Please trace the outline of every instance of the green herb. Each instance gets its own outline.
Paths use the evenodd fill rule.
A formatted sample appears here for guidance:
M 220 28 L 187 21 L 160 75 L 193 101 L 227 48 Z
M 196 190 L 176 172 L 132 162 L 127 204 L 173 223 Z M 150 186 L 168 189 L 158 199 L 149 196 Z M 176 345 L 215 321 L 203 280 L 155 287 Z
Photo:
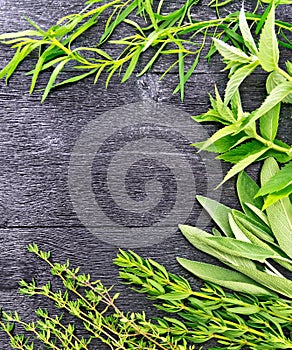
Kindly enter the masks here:
M 202 343 L 213 338 L 226 349 L 236 349 L 247 348 L 260 350 L 265 349 L 292 349 L 292 341 L 285 336 L 285 332 L 291 332 L 292 309 L 290 303 L 269 294 L 266 289 L 259 287 L 258 293 L 261 288 L 261 296 L 254 296 L 250 294 L 236 293 L 231 294 L 224 291 L 219 287 L 209 283 L 199 290 L 192 290 L 188 281 L 181 277 L 167 272 L 164 267 L 151 259 L 144 259 L 132 252 L 120 251 L 114 263 L 120 267 L 120 276 L 125 283 L 135 286 L 135 291 L 146 294 L 150 299 L 155 300 L 157 308 L 166 312 L 180 317 L 179 321 L 183 323 L 187 329 L 185 335 L 191 342 Z M 234 282 L 244 288 L 244 283 L 235 279 Z M 174 318 L 165 317 L 166 321 Z
M 227 174 L 222 182 L 223 183 L 241 171 L 254 162 L 273 156 L 280 162 L 287 162 L 292 159 L 292 147 L 285 143 L 276 139 L 279 119 L 281 102 L 286 103 L 292 103 L 292 77 L 290 73 L 285 71 L 278 66 L 279 56 L 278 44 L 275 29 L 275 9 L 273 3 L 262 28 L 258 48 L 255 43 L 247 23 L 243 7 L 239 17 L 239 26 L 246 46 L 250 52 L 246 53 L 238 48 L 227 44 L 223 41 L 213 39 L 215 45 L 230 71 L 229 78 L 223 101 L 215 87 L 215 99 L 211 97 L 212 109 L 204 114 L 193 118 L 199 122 L 219 122 L 225 126 L 211 136 L 207 141 L 194 144 L 202 150 L 212 151 L 220 154 L 218 158 L 235 164 Z M 268 96 L 258 109 L 249 113 L 243 111 L 240 97 L 239 88 L 244 79 L 254 71 L 258 66 L 270 73 L 266 83 Z M 275 194 L 266 200 L 265 207 L 279 199 L 287 196 L 291 193 L 290 178 L 278 191 L 274 190 Z M 260 119 L 259 131 L 256 123 Z M 291 67 L 289 62 L 286 67 Z M 286 175 L 288 170 L 283 171 Z
M 271 294 L 276 293 L 292 298 L 292 281 L 276 268 L 277 263 L 292 272 L 292 252 L 290 243 L 292 239 L 292 205 L 289 198 L 281 198 L 266 209 L 266 213 L 261 211 L 263 199 L 254 197 L 262 191 L 252 179 L 247 174 L 243 173 L 239 177 L 237 183 L 237 189 L 244 212 L 233 210 L 213 200 L 204 197 L 198 196 L 199 201 L 219 227 L 221 231 L 216 230 L 216 234 L 210 234 L 198 228 L 184 225 L 180 226 L 183 235 L 197 248 L 217 258 L 228 266 L 233 268 L 237 272 L 209 264 L 181 259 L 177 261 L 188 270 L 203 279 L 237 291 L 244 291 L 251 294 L 259 294 L 258 287 L 263 288 Z M 262 169 L 261 176 L 263 186 L 268 185 L 280 172 L 277 163 L 272 157 L 265 161 Z
M 56 315 L 50 315 L 47 309 L 39 308 L 34 311 L 38 320 L 26 323 L 17 312 L 2 312 L 0 327 L 10 337 L 10 344 L 13 349 L 30 350 L 37 349 L 41 343 L 47 348 L 57 350 L 71 350 L 92 349 L 96 347 L 91 343 L 97 339 L 111 349 L 135 349 L 148 350 L 152 349 L 171 350 L 192 350 L 193 346 L 188 346 L 183 336 L 187 329 L 182 323 L 172 319 L 166 320 L 158 319 L 154 322 L 147 319 L 145 313 L 125 313 L 116 306 L 116 301 L 119 295 L 116 293 L 111 296 L 111 288 L 107 288 L 99 281 L 91 281 L 89 274 L 79 274 L 79 268 L 70 268 L 69 260 L 64 264 L 50 262 L 50 253 L 42 251 L 34 244 L 29 246 L 29 251 L 34 253 L 40 258 L 47 263 L 53 276 L 57 276 L 63 282 L 64 288 L 54 291 L 51 281 L 40 287 L 34 279 L 29 283 L 23 280 L 20 283 L 20 293 L 30 297 L 37 296 L 45 297 L 54 303 L 56 308 L 68 313 L 83 324 L 84 331 L 89 335 L 85 338 L 77 335 L 74 323 L 66 323 L 60 313 Z M 14 332 L 15 325 L 22 328 L 27 332 L 24 334 L 18 334 Z M 32 336 L 27 336 L 28 332 Z
M 116 0 L 102 4 L 102 1 L 89 0 L 86 7 L 78 14 L 68 15 L 61 19 L 53 26 L 46 30 L 29 20 L 28 21 L 34 29 L 13 33 L 7 33 L 0 35 L 0 41 L 5 44 L 10 45 L 15 51 L 14 57 L 0 73 L 0 78 L 6 77 L 7 82 L 22 61 L 33 51 L 38 51 L 37 62 L 32 71 L 26 73 L 32 76 L 30 94 L 34 91 L 40 73 L 49 70 L 50 76 L 43 94 L 42 101 L 46 99 L 51 89 L 66 84 L 76 82 L 92 75 L 96 84 L 102 73 L 107 74 L 106 87 L 115 73 L 122 75 L 121 81 L 126 82 L 136 70 L 141 56 L 144 52 L 154 48 L 154 53 L 144 67 L 138 73 L 139 77 L 151 69 L 160 55 L 176 55 L 177 58 L 162 75 L 162 77 L 177 65 L 179 73 L 179 83 L 174 92 L 180 91 L 182 100 L 184 96 L 184 86 L 195 69 L 208 36 L 223 38 L 222 42 L 214 41 L 215 46 L 220 50 L 239 59 L 236 63 L 248 63 L 238 70 L 228 88 L 227 100 L 231 98 L 232 89 L 237 86 L 243 78 L 255 69 L 259 62 L 253 60 L 258 51 L 252 39 L 246 21 L 241 36 L 237 31 L 239 21 L 243 29 L 243 15 L 237 12 L 231 14 L 225 17 L 195 21 L 191 17 L 191 9 L 199 0 L 188 0 L 179 8 L 167 14 L 161 14 L 162 0 L 157 8 L 148 0 L 140 0 L 126 1 Z M 89 29 L 97 24 L 102 16 L 108 16 L 102 35 L 96 39 L 96 44 L 90 47 L 76 47 L 76 39 L 84 35 Z M 279 33 L 279 44 L 292 49 L 292 44 L 284 32 L 292 32 L 292 24 L 280 21 L 275 21 L 269 15 L 267 21 L 268 26 L 277 25 Z M 265 45 L 276 44 L 275 34 L 271 37 L 263 34 L 268 31 L 264 28 L 262 37 L 259 44 L 261 64 L 275 66 L 277 57 L 267 58 L 269 54 L 264 54 Z M 110 40 L 115 30 L 122 25 L 129 27 L 129 34 L 118 40 Z M 113 43 L 120 53 L 117 57 L 113 57 L 107 53 L 107 42 Z M 68 65 L 77 75 L 62 80 L 60 74 Z M 252 13 L 245 16 L 253 23 L 261 24 L 262 16 Z M 194 61 L 189 70 L 185 71 L 185 62 L 189 56 Z M 244 44 L 254 55 L 249 58 L 240 48 Z M 216 48 L 212 45 L 207 56 L 208 60 L 215 54 Z M 219 2 L 209 4 L 213 6 L 217 8 L 232 1 Z M 224 42 L 231 41 L 236 47 L 232 48 Z M 143 19 L 136 20 L 137 15 Z

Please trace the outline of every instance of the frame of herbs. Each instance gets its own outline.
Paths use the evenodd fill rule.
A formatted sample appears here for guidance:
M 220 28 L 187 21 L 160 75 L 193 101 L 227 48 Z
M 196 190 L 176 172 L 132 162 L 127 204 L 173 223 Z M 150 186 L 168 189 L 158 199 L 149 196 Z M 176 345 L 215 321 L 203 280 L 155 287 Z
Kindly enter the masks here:
M 76 335 L 74 325 L 64 323 L 61 316 L 51 316 L 45 308 L 36 310 L 37 322 L 25 323 L 17 313 L 2 312 L 1 327 L 10 337 L 12 347 L 18 349 L 34 349 L 38 340 L 50 349 L 88 349 L 93 340 L 97 339 L 113 349 L 194 349 L 193 343 L 203 343 L 213 338 L 227 349 L 292 349 L 292 340 L 286 335 L 291 333 L 292 311 L 291 307 L 292 283 L 285 271 L 292 271 L 292 253 L 290 245 L 292 230 L 291 177 L 291 146 L 276 139 L 280 113 L 281 103 L 291 103 L 292 85 L 292 63 L 287 61 L 285 70 L 279 67 L 279 41 L 276 34 L 275 7 L 271 2 L 266 11 L 259 21 L 261 33 L 257 46 L 247 23 L 249 16 L 242 9 L 236 19 L 246 51 L 228 44 L 223 40 L 214 39 L 214 44 L 230 70 L 229 79 L 223 101 L 215 89 L 215 98 L 211 97 L 212 109 L 203 115 L 195 117 L 196 121 L 218 122 L 225 125 L 207 141 L 196 145 L 203 150 L 214 151 L 220 154 L 219 158 L 235 164 L 226 176 L 224 182 L 238 173 L 237 190 L 243 213 L 203 197 L 198 197 L 199 201 L 209 213 L 220 229 L 213 229 L 213 235 L 194 227 L 181 226 L 182 233 L 195 247 L 216 257 L 231 269 L 179 258 L 179 263 L 195 275 L 208 282 L 204 288 L 192 290 L 188 281 L 181 277 L 171 274 L 161 265 L 150 259 L 146 260 L 134 253 L 121 251 L 115 261 L 120 268 L 120 277 L 126 282 L 136 286 L 137 290 L 156 300 L 158 308 L 175 316 L 149 320 L 144 313 L 124 313 L 115 304 L 118 294 L 110 295 L 110 289 L 105 288 L 100 281 L 91 282 L 89 275 L 79 274 L 79 269 L 71 269 L 69 262 L 63 265 L 50 262 L 50 253 L 43 252 L 34 244 L 28 248 L 48 264 L 52 273 L 62 280 L 65 290 L 52 291 L 51 282 L 39 287 L 36 282 L 20 282 L 20 292 L 29 296 L 40 295 L 52 300 L 58 308 L 66 311 L 80 320 L 90 335 L 86 338 L 80 338 Z M 257 66 L 269 73 L 266 84 L 268 96 L 257 110 L 247 113 L 242 110 L 239 88 L 242 82 Z M 35 82 L 43 66 L 57 63 L 45 92 L 45 97 L 53 85 L 56 77 L 64 66 L 60 66 L 65 45 L 70 45 L 70 31 L 65 33 L 67 43 L 56 40 L 54 31 L 45 52 L 43 60 L 32 72 Z M 266 158 L 261 171 L 261 188 L 242 170 L 252 163 Z M 140 14 L 149 16 L 151 20 L 150 30 L 157 23 L 150 2 L 145 2 L 146 7 L 139 7 Z M 20 61 L 17 54 L 4 70 L 7 78 L 12 74 Z M 62 55 L 52 64 L 45 59 L 56 49 L 55 43 Z M 16 323 L 32 334 L 32 338 L 13 332 Z M 113 31 L 119 21 L 111 18 L 108 25 Z M 23 33 L 16 37 L 5 36 L 7 40 L 22 40 Z M 32 47 L 24 49 L 20 44 L 21 59 Z M 62 36 L 62 26 L 54 29 Z M 221 287 L 235 291 L 226 293 Z M 77 20 L 73 15 L 72 20 L 75 26 Z M 186 78 L 183 71 L 179 78 Z M 278 163 L 285 164 L 280 170 Z M 220 3 L 215 2 L 218 9 Z

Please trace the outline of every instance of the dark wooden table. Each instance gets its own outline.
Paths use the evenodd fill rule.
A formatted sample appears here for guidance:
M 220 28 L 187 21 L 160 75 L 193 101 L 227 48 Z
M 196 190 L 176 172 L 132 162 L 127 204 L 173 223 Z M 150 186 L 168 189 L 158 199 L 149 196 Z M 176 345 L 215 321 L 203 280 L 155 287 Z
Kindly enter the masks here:
M 177 223 L 187 222 L 195 225 L 201 211 L 194 198 L 195 194 L 206 195 L 208 183 L 216 182 L 228 169 L 228 165 L 217 162 L 213 172 L 206 165 L 204 158 L 189 148 L 188 143 L 198 141 L 201 129 L 191 123 L 189 116 L 205 112 L 209 105 L 208 93 L 213 91 L 214 83 L 222 91 L 227 81 L 220 58 L 216 56 L 209 64 L 203 59 L 186 87 L 185 102 L 181 102 L 179 96 L 172 93 L 178 78 L 175 69 L 161 81 L 160 76 L 171 60 L 160 60 L 151 72 L 139 78 L 134 75 L 122 85 L 118 77 L 114 77 L 107 90 L 104 85 L 104 76 L 95 86 L 90 79 L 55 90 L 44 103 L 40 103 L 40 94 L 28 95 L 30 78 L 25 76 L 30 61 L 25 61 L 6 87 L 4 80 L 0 82 L 1 122 L 0 133 L 0 157 L 1 161 L 0 184 L 0 293 L 1 307 L 19 311 L 24 318 L 32 318 L 34 309 L 45 304 L 52 310 L 52 305 L 38 298 L 25 298 L 17 293 L 18 281 L 35 277 L 43 283 L 50 277 L 47 268 L 26 250 L 28 243 L 36 242 L 43 250 L 50 250 L 55 260 L 62 262 L 69 258 L 73 264 L 96 279 L 100 279 L 107 285 L 116 284 L 115 289 L 121 291 L 120 306 L 127 310 L 146 310 L 151 316 L 157 314 L 149 302 L 120 284 L 117 277 L 118 273 L 112 262 L 120 246 L 133 248 L 143 256 L 152 258 L 164 264 L 171 271 L 189 277 L 194 287 L 200 283 L 180 268 L 176 262 L 176 255 L 206 261 L 211 259 L 190 247 L 176 228 Z M 82 2 L 77 0 L 32 0 L 22 1 L 0 0 L 0 14 L 1 32 L 22 30 L 29 27 L 22 16 L 27 15 L 46 29 L 65 14 L 76 12 L 82 8 Z M 82 158 L 82 146 L 75 147 L 86 127 L 100 123 L 104 136 L 99 131 L 96 146 L 104 144 L 105 152 L 117 153 L 124 147 L 123 156 L 115 169 L 110 157 L 93 157 L 89 163 L 87 158 Z M 264 84 L 265 74 L 258 72 L 249 78 L 242 88 L 244 105 L 248 111 L 258 106 L 265 93 Z M 107 192 L 98 185 L 100 172 L 110 183 L 109 189 L 124 192 L 130 196 L 129 203 L 136 203 L 141 216 L 128 216 L 126 197 L 122 197 L 120 208 L 124 206 L 125 212 L 111 208 L 116 202 L 109 200 Z M 234 190 L 234 181 L 230 180 L 224 185 L 220 192 L 208 194 L 231 206 L 238 206 Z M 280 130 L 282 139 L 291 143 L 291 107 L 284 106 Z M 96 207 L 89 206 L 86 193 L 81 192 L 76 198 L 76 186 L 84 190 L 84 176 L 91 176 L 92 190 L 89 194 L 96 198 Z M 0 52 L 1 68 L 8 61 L 12 51 L 1 45 Z M 206 17 L 206 1 L 196 7 L 196 18 Z M 292 15 L 291 7 L 277 13 L 282 20 L 291 21 Z M 152 204 L 155 208 L 163 191 L 165 195 L 159 206 L 160 213 L 147 216 Z M 142 130 L 144 134 L 136 137 L 139 141 L 144 137 L 145 145 L 144 150 L 141 142 L 131 148 L 132 136 Z M 113 115 L 125 122 L 123 132 L 117 136 L 118 123 L 115 123 Z M 0 349 L 10 349 L 6 336 L 0 333 Z M 194 178 L 185 175 L 180 161 L 183 157 Z M 178 117 L 171 130 L 167 114 Z M 153 103 L 158 103 L 161 109 L 149 116 Z M 118 150 L 114 149 L 116 137 L 124 139 Z M 168 143 L 170 155 L 179 160 L 170 164 L 167 157 Z M 84 44 L 95 36 L 96 27 L 84 40 Z M 283 62 L 291 56 L 291 52 L 283 50 Z M 204 132 L 214 132 L 215 126 L 204 126 Z M 127 116 L 127 107 L 134 116 L 134 124 Z M 254 166 L 249 171 L 256 178 L 258 166 Z M 130 160 L 134 157 L 134 167 L 127 163 L 127 151 Z M 43 75 L 40 80 L 41 87 L 48 77 Z M 69 77 L 72 72 L 68 69 L 62 74 Z M 94 218 L 93 227 L 89 227 L 90 218 Z M 93 167 L 86 171 L 84 162 Z M 234 8 L 240 8 L 240 2 L 235 2 Z M 127 174 L 125 183 L 120 173 Z M 193 197 L 194 204 L 189 202 L 190 193 Z M 170 6 L 177 5 L 175 1 L 169 1 Z M 116 136 L 110 139 L 112 128 Z M 142 202 L 147 200 L 147 204 L 144 210 Z M 139 154 L 144 162 L 139 163 Z M 151 203 L 151 194 L 156 197 Z M 143 105 L 147 113 L 142 114 Z M 157 121 L 153 120 L 153 115 L 158 117 Z M 122 169 L 123 162 L 128 168 Z M 106 172 L 111 168 L 111 176 Z M 153 237 L 148 240 L 150 231 Z M 137 112 L 141 113 L 141 121 Z

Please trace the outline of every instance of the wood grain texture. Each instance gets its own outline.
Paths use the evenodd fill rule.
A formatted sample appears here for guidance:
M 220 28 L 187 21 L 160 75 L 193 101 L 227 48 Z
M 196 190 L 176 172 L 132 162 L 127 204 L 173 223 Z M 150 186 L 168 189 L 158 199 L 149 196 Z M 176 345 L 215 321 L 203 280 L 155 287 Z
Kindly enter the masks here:
M 51 251 L 54 259 L 61 262 L 69 258 L 74 266 L 80 266 L 82 271 L 92 274 L 93 278 L 100 279 L 107 285 L 116 284 L 116 290 L 121 292 L 120 306 L 128 310 L 144 310 L 152 316 L 157 314 L 150 302 L 130 291 L 117 280 L 117 270 L 111 262 L 117 253 L 114 232 L 115 225 L 109 226 L 100 221 L 100 227 L 108 237 L 112 234 L 113 244 L 109 244 L 89 231 L 80 221 L 72 204 L 68 183 L 68 169 L 74 145 L 84 127 L 93 120 L 103 117 L 105 113 L 123 105 L 144 101 L 163 103 L 174 106 L 191 115 L 203 113 L 209 107 L 208 96 L 215 83 L 222 92 L 226 83 L 226 73 L 220 71 L 224 66 L 217 55 L 208 65 L 206 61 L 201 62 L 196 73 L 191 78 L 187 85 L 185 102 L 181 102 L 178 95 L 172 93 L 177 83 L 177 75 L 175 70 L 160 81 L 160 75 L 171 62 L 173 58 L 159 59 L 152 72 L 140 78 L 134 76 L 122 86 L 118 77 L 114 77 L 108 89 L 104 87 L 105 81 L 104 77 L 95 86 L 90 79 L 55 90 L 48 98 L 44 104 L 40 104 L 40 94 L 28 95 L 30 79 L 23 74 L 29 67 L 29 61 L 23 63 L 17 73 L 12 77 L 8 86 L 1 80 L 0 85 L 1 118 L 0 135 L 0 160 L 1 164 L 0 181 L 0 293 L 1 307 L 19 311 L 27 319 L 33 318 L 33 311 L 36 307 L 45 305 L 52 311 L 54 306 L 41 299 L 27 299 L 17 294 L 17 281 L 23 278 L 28 280 L 35 276 L 43 283 L 50 278 L 47 268 L 26 251 L 26 245 L 35 241 L 42 249 Z M 26 15 L 46 28 L 65 14 L 79 11 L 82 7 L 81 1 L 55 0 L 16 1 L 8 0 L 0 0 L 1 33 L 28 28 L 23 16 Z M 178 256 L 206 261 L 213 260 L 190 247 L 178 231 L 172 231 L 166 239 L 148 247 L 136 249 L 137 253 L 157 260 L 165 265 L 171 271 L 188 277 L 195 289 L 200 282 L 189 275 L 178 266 L 175 259 Z M 248 111 L 259 105 L 265 94 L 264 81 L 265 75 L 259 73 L 250 77 L 242 87 L 243 103 Z M 287 142 L 291 142 L 291 108 L 284 105 L 280 129 L 282 139 Z M 237 199 L 234 193 L 234 181 L 230 180 L 223 186 L 221 197 L 223 202 L 228 205 L 238 207 Z M 0 65 L 5 66 L 12 53 L 7 47 L 0 46 Z M 196 192 L 204 194 L 204 172 L 196 175 Z M 187 222 L 194 224 L 201 211 L 199 207 L 195 204 Z M 278 16 L 284 20 L 292 22 L 292 12 L 288 8 L 279 11 Z M 206 1 L 197 7 L 194 16 L 202 19 L 206 14 Z M 6 336 L 0 333 L 0 348 L 6 350 L 10 349 Z M 94 42 L 96 27 L 84 39 L 84 45 Z M 253 177 L 257 178 L 258 164 L 248 170 Z M 207 124 L 204 129 L 211 134 L 217 127 Z M 48 77 L 45 73 L 40 79 L 41 88 L 46 82 Z M 193 190 L 194 183 L 186 183 L 185 191 Z M 137 169 L 134 177 L 139 178 L 144 175 L 142 170 Z M 242 3 L 239 1 L 232 5 L 232 10 L 238 9 Z M 289 59 L 291 52 L 283 51 L 283 59 Z M 199 170 L 202 165 L 198 156 L 194 154 Z M 173 7 L 179 2 L 168 0 L 168 6 Z M 228 170 L 229 165 L 222 164 L 223 174 Z M 69 77 L 71 73 L 69 68 L 63 73 L 65 77 Z M 123 32 L 117 32 L 116 36 L 122 36 Z M 155 229 L 159 235 L 159 224 Z M 180 153 L 173 152 L 179 157 Z M 98 345 L 98 349 L 104 349 Z

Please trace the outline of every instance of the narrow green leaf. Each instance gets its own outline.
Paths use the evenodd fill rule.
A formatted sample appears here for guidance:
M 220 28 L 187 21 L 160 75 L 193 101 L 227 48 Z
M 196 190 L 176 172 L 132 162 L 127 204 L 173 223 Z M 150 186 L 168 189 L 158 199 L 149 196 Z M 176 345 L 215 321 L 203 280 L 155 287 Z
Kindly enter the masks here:
M 279 55 L 279 51 L 277 37 L 275 31 L 275 8 L 273 4 L 261 32 L 259 43 L 259 52 L 258 57 L 262 68 L 268 72 L 274 71 L 278 67 Z
M 44 102 L 48 95 L 50 91 L 53 87 L 57 77 L 66 64 L 67 63 L 72 59 L 66 59 L 62 61 L 61 61 L 54 70 L 51 75 L 44 92 L 42 98 L 42 102 Z
M 131 75 L 133 72 L 136 66 L 140 56 L 142 49 L 142 47 L 138 47 L 135 52 L 131 59 L 131 60 L 123 77 L 121 82 L 123 83 L 128 80 Z
M 263 295 L 271 295 L 272 293 L 267 289 L 254 282 L 252 279 L 247 277 L 243 274 L 232 270 L 209 264 L 190 260 L 181 258 L 177 258 L 177 260 L 181 266 L 196 276 L 206 281 L 217 284 L 223 287 L 231 289 L 236 291 L 250 294 Z
M 227 308 L 227 311 L 233 313 L 237 314 L 250 315 L 257 313 L 259 313 L 261 310 L 259 306 L 257 305 L 248 305 L 250 306 L 239 307 Z
M 255 61 L 248 64 L 246 64 L 240 68 L 235 71 L 230 78 L 227 84 L 227 85 L 225 92 L 224 103 L 227 105 L 245 78 L 249 76 L 256 68 L 259 64 L 258 60 Z
M 239 24 L 240 30 L 244 40 L 244 42 L 247 47 L 250 51 L 252 53 L 256 55 L 258 54 L 257 46 L 256 45 L 253 38 L 246 19 L 244 8 L 244 6 L 242 6 L 239 17 Z
M 72 77 L 60 82 L 60 83 L 54 85 L 54 88 L 61 86 L 79 81 L 86 78 L 87 77 L 93 74 L 97 71 L 97 68 L 96 68 L 94 69 L 93 69 L 88 72 Z
M 38 37 L 42 37 L 43 35 L 39 31 L 33 30 L 24 30 L 26 31 L 21 31 L 14 33 L 9 33 L 1 34 L 0 37 L 0 41 L 7 40 L 7 39 L 11 39 L 27 37 L 31 36 L 33 37 L 37 36 Z
M 196 196 L 197 199 L 202 206 L 208 213 L 212 219 L 219 227 L 225 235 L 229 237 L 233 237 L 233 234 L 231 229 L 229 223 L 228 215 L 232 213 L 232 209 L 212 199 L 202 196 Z

